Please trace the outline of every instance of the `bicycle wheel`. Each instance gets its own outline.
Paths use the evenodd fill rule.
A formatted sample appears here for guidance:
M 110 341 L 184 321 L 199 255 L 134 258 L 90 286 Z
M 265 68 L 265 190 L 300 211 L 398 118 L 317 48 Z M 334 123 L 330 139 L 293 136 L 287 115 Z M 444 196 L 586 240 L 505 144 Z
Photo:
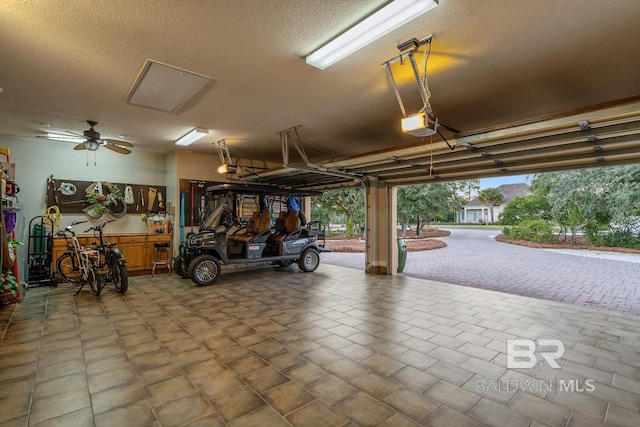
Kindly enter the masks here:
M 125 293 L 128 288 L 128 271 L 126 265 L 122 265 L 115 263 L 112 267 L 112 276 L 113 282 L 116 288 L 119 293 Z
M 81 275 L 78 267 L 76 258 L 67 252 L 62 255 L 57 259 L 56 266 L 57 271 L 59 275 L 65 282 L 69 283 L 78 284 L 82 282 Z
M 87 277 L 87 281 L 93 293 L 97 296 L 100 294 L 101 290 L 99 281 L 100 279 L 97 273 L 97 267 L 91 265 L 88 271 Z

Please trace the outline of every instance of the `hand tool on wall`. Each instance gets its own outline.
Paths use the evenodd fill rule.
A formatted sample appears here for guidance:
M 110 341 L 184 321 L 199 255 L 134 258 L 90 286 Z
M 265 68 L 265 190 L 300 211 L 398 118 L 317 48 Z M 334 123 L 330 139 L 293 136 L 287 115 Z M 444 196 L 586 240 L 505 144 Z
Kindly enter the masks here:
M 157 194 L 158 204 L 159 209 L 162 210 L 164 209 L 164 203 L 163 199 L 162 192 L 158 192 Z
M 69 201 L 62 202 L 62 205 L 74 204 L 83 203 L 87 203 L 87 200 L 85 199 L 81 199 L 83 200 Z
M 138 202 L 136 206 L 136 211 L 138 211 L 140 207 L 144 207 L 144 193 L 142 189 L 139 189 L 138 192 Z
M 148 191 L 148 210 L 152 212 L 157 192 L 157 189 L 153 187 L 150 187 Z
M 45 206 L 49 207 L 48 199 L 50 194 L 54 195 L 53 196 L 54 202 L 55 205 L 59 205 L 59 203 L 57 195 L 56 183 L 53 177 L 53 175 L 52 175 L 48 178 L 47 183 L 47 191 L 45 197 Z

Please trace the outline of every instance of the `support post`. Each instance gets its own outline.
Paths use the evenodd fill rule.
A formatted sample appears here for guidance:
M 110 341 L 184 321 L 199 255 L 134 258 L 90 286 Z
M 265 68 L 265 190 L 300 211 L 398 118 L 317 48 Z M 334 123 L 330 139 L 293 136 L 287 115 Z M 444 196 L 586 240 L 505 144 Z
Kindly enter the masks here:
M 366 237 L 366 257 L 367 261 L 366 272 L 370 274 L 389 275 L 397 275 L 398 261 L 397 234 L 397 192 L 396 187 L 388 187 L 383 181 L 369 180 L 365 184 L 366 225 L 365 229 Z
M 305 195 L 302 199 L 301 208 L 305 218 L 306 218 L 308 223 L 312 221 L 311 214 L 311 197 Z

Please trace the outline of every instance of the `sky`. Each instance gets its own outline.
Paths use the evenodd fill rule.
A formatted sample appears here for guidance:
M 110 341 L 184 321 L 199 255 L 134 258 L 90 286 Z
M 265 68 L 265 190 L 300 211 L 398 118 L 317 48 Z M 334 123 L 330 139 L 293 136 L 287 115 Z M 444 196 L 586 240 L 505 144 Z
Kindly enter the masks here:
M 490 188 L 499 186 L 503 184 L 507 184 L 524 183 L 530 184 L 527 179 L 530 175 L 520 175 L 516 176 L 508 176 L 502 177 L 486 178 L 480 179 L 480 189 Z

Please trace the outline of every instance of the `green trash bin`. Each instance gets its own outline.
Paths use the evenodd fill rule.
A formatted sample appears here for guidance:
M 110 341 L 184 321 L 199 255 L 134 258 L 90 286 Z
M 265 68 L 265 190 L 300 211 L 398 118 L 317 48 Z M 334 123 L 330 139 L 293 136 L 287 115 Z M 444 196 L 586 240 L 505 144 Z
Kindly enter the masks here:
M 406 244 L 403 239 L 399 238 L 397 239 L 398 249 L 398 267 L 397 271 L 398 273 L 402 273 L 404 269 L 406 264 L 407 252 L 407 248 Z

